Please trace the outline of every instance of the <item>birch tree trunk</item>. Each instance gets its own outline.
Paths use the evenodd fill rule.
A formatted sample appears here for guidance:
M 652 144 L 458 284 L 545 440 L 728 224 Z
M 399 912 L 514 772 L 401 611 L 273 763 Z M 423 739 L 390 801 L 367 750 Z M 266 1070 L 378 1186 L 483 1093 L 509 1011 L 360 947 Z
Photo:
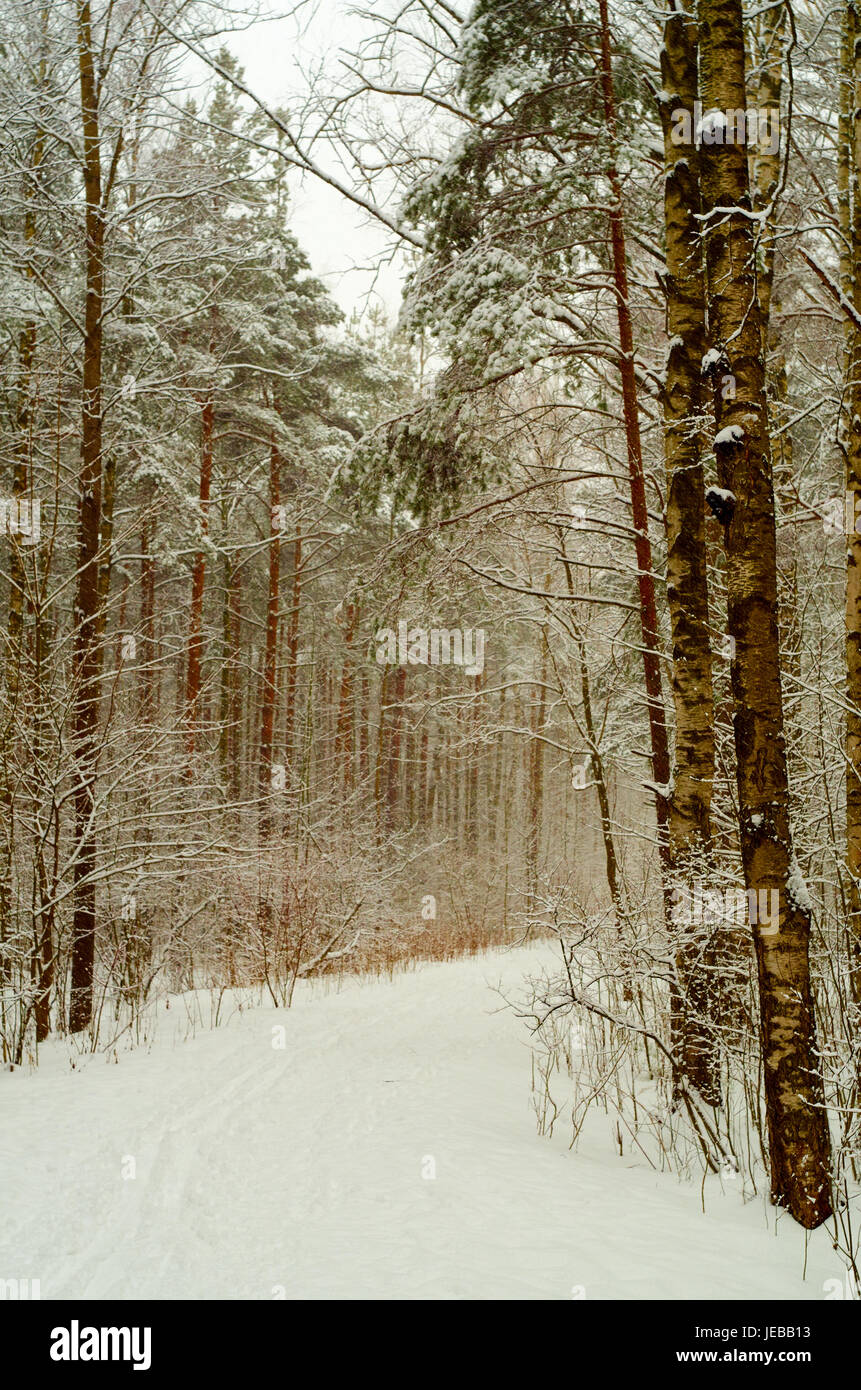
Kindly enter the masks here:
M 806 1228 L 815 1228 L 830 1215 L 830 1140 L 816 1039 L 809 959 L 811 908 L 793 853 L 778 646 L 776 536 L 760 308 L 756 290 L 756 251 L 746 145 L 727 136 L 726 142 L 702 145 L 709 325 L 712 345 L 726 360 L 736 386 L 735 398 L 724 402 L 714 449 L 724 505 L 729 627 L 736 644 L 732 680 L 742 862 L 747 889 L 778 891 L 778 920 L 753 925 L 760 994 L 760 1021 L 772 1198 Z M 704 111 L 729 112 L 746 109 L 744 29 L 740 0 L 700 0 L 700 60 Z
M 668 12 L 661 55 L 662 90 L 660 106 L 664 138 L 664 201 L 668 353 L 663 404 L 664 449 L 666 473 L 667 593 L 672 639 L 672 691 L 675 714 L 675 745 L 669 809 L 669 842 L 674 871 L 682 879 L 706 873 L 711 851 L 711 802 L 715 764 L 714 715 L 708 603 L 703 454 L 703 359 L 706 347 L 704 274 L 699 217 L 701 210 L 698 155 L 693 139 L 680 145 L 673 142 L 673 112 L 689 111 L 693 137 L 693 113 L 698 91 L 697 33 L 695 16 L 685 7 Z M 678 952 L 681 1016 L 673 1020 L 681 1072 L 709 1104 L 720 1104 L 719 1058 L 708 1023 L 714 1007 L 709 975 L 714 953 L 707 934 L 687 926 Z

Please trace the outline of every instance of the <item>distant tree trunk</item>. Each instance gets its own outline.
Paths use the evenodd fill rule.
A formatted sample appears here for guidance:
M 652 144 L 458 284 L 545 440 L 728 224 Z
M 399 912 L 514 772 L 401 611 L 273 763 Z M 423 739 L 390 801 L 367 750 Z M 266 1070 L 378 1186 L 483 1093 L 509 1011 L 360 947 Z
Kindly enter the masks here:
M 760 311 L 756 291 L 755 238 L 749 214 L 752 207 L 746 146 L 729 143 L 702 146 L 702 169 L 706 224 L 708 308 L 712 346 L 725 358 L 736 385 L 735 398 L 724 402 L 715 449 L 719 486 L 731 495 L 724 531 L 727 571 L 729 627 L 737 649 L 732 675 L 741 850 L 747 890 L 776 890 L 779 896 L 779 921 L 753 927 L 759 982 L 763 1066 L 773 1202 L 788 1209 L 802 1226 L 816 1228 L 830 1215 L 830 1142 L 816 1038 L 809 958 L 811 915 L 792 847 L 778 644 L 776 538 Z M 703 109 L 726 112 L 746 107 L 744 30 L 740 0 L 700 0 L 700 51 Z
M 589 748 L 591 776 L 597 792 L 605 861 L 605 869 L 608 887 L 617 923 L 621 923 L 623 909 L 617 859 L 613 835 L 609 796 L 604 765 L 597 736 L 592 709 L 590 681 L 584 639 L 578 630 L 576 645 L 581 687 L 581 699 L 583 710 L 583 721 Z
M 492 847 L 496 846 L 500 803 L 502 788 L 505 751 L 505 731 L 506 691 L 504 685 L 499 692 L 496 738 L 489 775 L 488 814 L 488 834 L 489 842 Z
M 239 563 L 234 560 L 229 566 L 226 597 L 225 619 L 227 626 L 226 635 L 227 669 L 225 673 L 226 683 L 226 711 L 227 729 L 226 752 L 228 767 L 227 785 L 230 798 L 235 805 L 242 795 L 242 769 L 243 686 L 241 675 L 242 637 L 242 577 Z
M 343 791 L 347 795 L 351 794 L 353 781 L 354 726 L 354 683 L 355 673 L 352 648 L 357 618 L 357 606 L 353 603 L 346 603 L 344 613 L 344 655 L 339 696 L 335 746 L 336 776 L 340 778 Z
M 398 823 L 400 812 L 399 795 L 402 754 L 401 750 L 402 740 L 403 707 L 406 685 L 406 667 L 400 666 L 395 669 L 394 684 L 391 700 L 391 714 L 388 723 L 386 776 L 385 789 L 385 817 L 387 829 L 392 830 Z
M 296 712 L 299 632 L 302 586 L 302 537 L 298 530 L 293 545 L 292 597 L 287 632 L 287 654 L 285 685 L 285 758 L 289 775 L 293 778 L 296 749 Z
M 102 487 L 102 500 L 100 534 L 98 635 L 100 640 L 104 637 L 107 620 L 107 607 L 112 575 L 113 543 L 113 521 L 116 471 L 116 459 L 112 453 L 108 453 L 103 460 Z
M 470 709 L 471 716 L 470 720 L 471 730 L 467 776 L 468 809 L 467 818 L 467 843 L 472 853 L 477 849 L 479 842 L 479 753 L 481 746 L 478 734 L 480 727 L 483 702 L 481 693 L 484 675 L 478 673 L 475 677 L 475 699 Z
M 270 445 L 270 470 L 269 489 L 270 511 L 268 587 L 261 699 L 261 717 L 259 783 L 264 806 L 268 804 L 272 783 L 272 760 L 275 712 L 277 695 L 277 668 L 280 585 L 280 455 L 274 441 Z M 261 831 L 265 833 L 269 823 L 268 815 L 261 811 Z
M 359 776 L 361 784 L 366 784 L 369 776 L 369 733 L 371 716 L 370 703 L 370 691 L 367 673 L 363 668 L 361 673 L 359 723 Z
M 155 561 L 150 551 L 150 539 L 154 524 L 148 517 L 143 523 L 140 542 L 141 550 L 140 582 L 141 586 L 140 611 L 140 625 L 142 637 L 142 648 L 139 669 L 139 705 L 141 722 L 145 730 L 151 728 L 155 722 L 154 680 L 156 656 L 155 625 Z
M 593 714 L 591 688 L 587 657 L 585 633 L 574 615 L 575 587 L 573 566 L 566 553 L 566 540 L 564 531 L 559 535 L 568 594 L 573 604 L 569 624 L 573 636 L 580 682 L 580 693 L 583 716 L 583 727 L 589 752 L 591 780 L 597 793 L 605 862 L 605 872 L 617 929 L 621 933 L 624 917 L 624 906 L 614 839 L 606 774 Z M 630 982 L 626 977 L 625 986 L 626 997 L 630 997 Z M 554 668 L 559 676 L 554 658 Z
M 186 719 L 186 780 L 191 780 L 196 743 L 196 734 L 200 713 L 203 641 L 202 631 L 206 562 L 206 554 L 202 547 L 197 552 L 193 566 L 186 673 L 185 715 Z M 214 409 L 211 389 L 202 403 L 199 490 L 200 528 L 203 539 L 208 535 L 208 518 L 212 478 Z
M 431 761 L 429 753 L 430 740 L 426 720 L 422 726 L 421 733 L 418 744 L 418 762 L 415 772 L 415 783 L 417 791 L 416 808 L 416 817 L 426 832 L 428 828 L 428 791 L 430 780 L 430 767 Z
M 543 805 L 544 779 L 544 729 L 546 714 L 546 691 L 548 656 L 547 630 L 542 628 L 539 686 L 534 705 L 532 728 L 532 737 L 529 744 L 529 780 L 528 823 L 526 847 L 527 887 L 527 910 L 533 912 L 536 906 Z
M 384 824 L 384 780 L 386 764 L 385 760 L 388 693 L 391 679 L 391 668 L 385 665 L 381 671 L 378 704 L 379 711 L 377 733 L 374 778 L 374 803 L 376 811 L 378 835 L 381 835 Z
M 86 247 L 80 480 L 77 577 L 73 653 L 75 688 L 72 721 L 77 778 L 74 796 L 74 830 L 77 852 L 73 874 L 73 922 L 69 1029 L 73 1034 L 88 1027 L 92 1014 L 96 919 L 95 885 L 96 845 L 95 807 L 101 655 L 98 629 L 102 462 L 102 351 L 103 333 L 105 212 L 102 199 L 98 81 L 92 40 L 90 0 L 79 0 L 77 11 L 77 41 L 83 141 Z
M 440 805 L 441 801 L 440 792 L 440 780 L 442 768 L 443 753 L 442 748 L 442 737 L 438 729 L 430 764 L 427 790 L 426 816 L 429 829 L 433 832 L 442 819 Z
M 690 113 L 692 133 L 698 89 L 696 20 L 687 9 L 672 9 L 666 17 L 661 55 L 662 91 L 660 105 L 664 136 L 665 177 L 664 182 L 668 354 L 663 401 L 664 446 L 667 483 L 667 593 L 672 639 L 672 690 L 675 712 L 675 747 L 669 805 L 669 843 L 674 872 L 683 879 L 707 873 L 712 838 L 710 814 L 715 762 L 714 714 L 709 627 L 702 424 L 704 400 L 702 377 L 706 342 L 704 269 L 701 246 L 699 156 L 693 141 L 679 146 L 672 141 L 673 112 L 682 108 Z M 719 1056 L 708 1024 L 715 997 L 709 986 L 714 954 L 706 933 L 688 927 L 678 948 L 681 1016 L 674 1012 L 673 1026 L 681 1071 L 707 1103 L 720 1104 Z

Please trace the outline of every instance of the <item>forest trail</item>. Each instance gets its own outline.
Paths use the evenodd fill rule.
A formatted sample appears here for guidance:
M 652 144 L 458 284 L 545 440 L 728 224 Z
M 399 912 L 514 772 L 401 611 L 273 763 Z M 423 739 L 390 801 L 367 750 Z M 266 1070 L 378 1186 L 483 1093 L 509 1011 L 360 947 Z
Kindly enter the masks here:
M 657 1298 L 822 1299 L 824 1279 L 841 1274 L 824 1229 L 814 1234 L 802 1280 L 803 1233 L 786 1218 L 777 1233 L 761 1199 L 744 1206 L 736 1193 L 709 1186 L 702 1215 L 700 1189 L 613 1154 L 608 1127 L 600 1120 L 579 1153 L 569 1152 L 563 1117 L 552 1140 L 538 1138 L 529 1101 L 530 1061 L 524 1026 L 492 990 L 498 983 L 509 996 L 549 954 L 541 947 L 422 967 L 388 981 L 351 980 L 340 989 L 306 985 L 291 1011 L 255 1008 L 183 1043 L 165 1035 L 177 1025 L 176 1002 L 159 1016 L 160 1036 L 149 1051 L 120 1052 L 117 1066 L 98 1056 L 70 1072 L 67 1044 L 50 1044 L 39 1072 L 0 1077 L 1 1278 L 39 1278 L 43 1298 L 547 1298 Z M 284 1026 L 284 1048 L 273 1048 L 273 1027 Z

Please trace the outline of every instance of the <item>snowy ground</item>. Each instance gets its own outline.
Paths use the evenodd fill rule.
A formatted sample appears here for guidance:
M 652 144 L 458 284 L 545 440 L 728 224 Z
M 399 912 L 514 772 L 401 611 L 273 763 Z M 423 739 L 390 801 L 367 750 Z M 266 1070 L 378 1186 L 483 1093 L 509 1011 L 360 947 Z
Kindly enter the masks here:
M 180 1043 L 165 1035 L 148 1050 L 120 1052 L 117 1064 L 99 1056 L 70 1071 L 68 1045 L 54 1044 L 38 1073 L 0 1076 L 0 1278 L 40 1278 L 42 1298 L 352 1298 L 823 1299 L 823 1280 L 843 1273 L 824 1230 L 812 1237 L 803 1280 L 803 1232 L 756 1200 L 745 1206 L 737 1193 L 709 1186 L 704 1216 L 699 1188 L 613 1155 L 608 1134 L 592 1134 L 584 1151 L 569 1153 L 563 1125 L 551 1140 L 538 1137 L 529 1101 L 530 1058 L 522 1026 L 489 986 L 513 989 L 542 953 L 529 948 L 450 964 L 428 965 L 388 982 L 349 981 L 338 991 L 308 985 L 289 1012 L 263 1008 L 234 1015 L 227 1025 Z M 162 1033 L 176 1027 L 176 1003 L 162 1018 Z M 273 1048 L 274 1025 L 284 1025 L 285 1048 Z

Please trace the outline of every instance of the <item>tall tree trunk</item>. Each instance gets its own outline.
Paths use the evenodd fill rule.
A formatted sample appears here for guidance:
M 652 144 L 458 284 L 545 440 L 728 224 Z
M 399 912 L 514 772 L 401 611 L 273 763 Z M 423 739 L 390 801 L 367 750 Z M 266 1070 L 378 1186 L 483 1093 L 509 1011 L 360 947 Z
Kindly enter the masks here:
M 243 601 L 242 574 L 238 563 L 234 563 L 230 571 L 227 600 L 228 636 L 228 721 L 229 795 L 234 804 L 239 801 L 242 794 L 243 720 L 243 684 L 241 678 L 242 629 L 242 607 Z
M 104 301 L 104 262 L 105 216 L 102 195 L 98 78 L 92 40 L 90 0 L 79 0 L 77 11 L 77 37 L 83 142 L 86 234 L 85 273 L 86 293 L 83 356 L 81 451 L 77 573 L 73 653 L 75 688 L 72 719 L 76 768 L 74 803 L 74 831 L 76 844 L 69 1028 L 74 1034 L 88 1027 L 92 1014 L 96 913 L 94 873 L 96 858 L 95 797 L 101 652 L 98 629 L 102 462 L 102 320 Z
M 424 832 L 428 832 L 428 823 L 427 810 L 429 802 L 429 790 L 431 759 L 430 754 L 430 742 L 427 721 L 423 721 L 418 744 L 418 762 L 415 771 L 415 781 L 417 793 L 416 802 L 416 817 Z
M 289 776 L 293 779 L 296 750 L 296 714 L 299 632 L 302 586 L 302 537 L 298 530 L 293 545 L 292 597 L 287 632 L 287 656 L 285 684 L 285 758 Z
M 846 537 L 847 556 L 845 626 L 847 678 L 847 709 L 845 739 L 846 779 L 846 863 L 848 874 L 848 931 L 851 985 L 854 1004 L 861 1010 L 861 535 L 854 526 Z M 861 196 L 858 181 L 861 176 L 861 112 L 857 109 L 861 94 L 861 23 L 855 0 L 850 0 L 845 9 L 842 50 L 844 90 L 840 158 L 840 214 L 845 248 L 842 269 L 842 290 L 850 304 L 861 305 Z M 845 483 L 850 517 L 861 518 L 861 329 L 847 317 L 845 331 L 846 414 Z
M 729 627 L 737 649 L 732 675 L 741 850 L 747 890 L 777 890 L 780 920 L 754 925 L 772 1198 L 807 1228 L 815 1228 L 830 1215 L 830 1142 L 815 1028 L 809 957 L 811 913 L 792 847 L 778 643 L 776 537 L 760 310 L 756 290 L 755 238 L 749 214 L 752 208 L 746 146 L 739 143 L 703 145 L 702 158 L 709 318 L 712 347 L 725 357 L 736 384 L 735 398 L 724 402 L 715 447 L 718 479 L 724 494 Z M 745 51 L 741 0 L 700 0 L 700 60 L 704 109 L 725 112 L 745 108 Z
M 467 820 L 467 843 L 472 853 L 478 848 L 479 840 L 479 766 L 482 744 L 479 735 L 484 702 L 481 693 L 484 681 L 483 673 L 475 675 L 475 698 L 469 711 L 472 736 L 470 740 L 467 776 L 468 809 Z
M 787 370 L 780 329 L 780 287 L 775 281 L 777 233 L 776 207 L 783 165 L 781 142 L 758 142 L 753 165 L 753 187 L 754 209 L 761 214 L 757 282 L 765 357 L 775 487 L 779 498 L 782 494 L 788 505 L 793 481 L 792 432 L 786 427 L 789 419 Z M 764 8 L 757 16 L 756 49 L 758 76 L 756 99 L 758 113 L 777 113 L 773 118 L 778 129 L 782 95 L 786 16 L 783 4 Z M 793 531 L 786 563 L 779 576 L 783 581 L 779 595 L 779 617 L 784 669 L 796 679 L 800 674 L 800 640 L 795 535 Z
M 268 587 L 261 699 L 260 765 L 259 770 L 260 792 L 265 807 L 268 803 L 272 784 L 272 757 L 277 686 L 277 664 L 280 588 L 280 455 L 273 440 L 270 447 L 270 478 L 269 482 L 270 518 Z M 261 832 L 265 833 L 269 823 L 269 816 L 261 811 Z
M 196 743 L 196 734 L 200 711 L 203 642 L 202 629 L 206 563 L 205 550 L 201 547 L 197 552 L 193 568 L 186 673 L 185 715 L 186 719 L 186 780 L 191 780 Z M 208 518 L 212 478 L 214 409 L 211 389 L 203 400 L 201 416 L 201 447 L 199 485 L 200 528 L 203 539 L 208 535 Z
M 51 1003 L 55 972 L 55 943 L 54 932 L 55 910 L 54 895 L 50 888 L 46 863 L 47 837 L 40 836 L 35 847 L 35 878 L 37 909 L 34 915 L 34 962 L 37 985 L 34 1006 L 34 1015 L 37 1044 L 47 1039 L 51 1030 Z M 37 707 L 33 737 L 33 758 L 36 768 L 42 766 L 49 723 L 47 705 L 44 695 L 46 678 L 44 670 L 47 659 L 47 626 L 44 620 L 40 597 L 35 615 L 33 651 L 33 683 L 34 697 Z
M 98 616 L 98 634 L 100 641 L 104 637 L 107 621 L 107 607 L 111 584 L 113 549 L 113 521 L 116 471 L 116 459 L 110 451 L 104 458 L 102 478 L 102 504 L 101 511 L 98 598 L 99 607 Z
M 15 811 L 12 766 L 15 733 L 22 721 L 22 696 L 21 687 L 26 579 L 21 540 L 13 534 L 9 536 L 9 587 L 8 632 L 4 656 L 5 709 L 3 713 L 2 744 L 0 748 L 0 807 L 2 811 L 2 841 L 0 851 L 0 945 L 10 936 L 12 921 L 12 890 Z M 31 320 L 25 323 L 19 336 L 16 434 L 12 486 L 12 496 L 18 504 L 28 496 L 30 481 L 30 461 L 32 445 L 33 401 L 32 378 L 37 339 L 36 323 Z M 31 194 L 28 186 L 24 233 L 26 243 L 32 242 L 36 232 L 35 216 L 30 205 Z M 41 135 L 37 143 L 38 153 L 31 158 L 31 168 L 35 172 L 41 162 Z
M 657 610 L 648 518 L 640 429 L 623 210 L 620 181 L 614 158 L 606 172 L 611 191 L 610 229 L 612 261 L 620 346 L 620 371 L 637 568 L 642 640 L 642 651 L 650 735 L 653 784 L 658 788 L 668 789 L 670 781 L 670 761 L 661 676 Z M 616 146 L 616 113 L 607 0 L 599 0 L 603 111 L 613 150 Z M 666 899 L 669 856 L 667 835 L 668 815 L 667 790 L 655 791 L 656 816 Z
M 144 518 L 140 539 L 141 549 L 140 576 L 141 593 L 140 602 L 140 625 L 142 640 L 139 667 L 139 704 L 140 718 L 144 730 L 151 729 L 155 722 L 155 671 L 156 653 L 155 630 L 155 561 L 149 548 L 154 528 L 153 518 Z
M 584 727 L 589 750 L 591 778 L 595 785 L 598 798 L 602 837 L 604 849 L 606 878 L 617 923 L 621 927 L 622 902 L 617 859 L 613 835 L 609 796 L 604 766 L 592 712 L 590 681 L 584 639 L 577 629 L 576 640 L 577 664 L 579 668 Z
M 345 605 L 344 620 L 344 643 L 345 651 L 342 669 L 339 697 L 335 746 L 336 767 L 335 774 L 340 779 L 343 790 L 348 796 L 352 790 L 353 776 L 354 734 L 354 685 L 355 673 L 352 646 L 357 618 L 357 605 L 349 602 Z
M 9 581 L 8 637 L 5 645 L 4 676 L 6 703 L 0 735 L 0 952 L 0 984 L 5 980 L 6 962 L 1 948 L 12 932 L 13 860 L 15 832 L 15 809 L 11 763 L 16 732 L 22 721 L 21 687 L 26 576 L 20 539 L 10 534 L 8 567 Z M 18 376 L 12 492 L 16 505 L 28 499 L 30 492 L 34 418 L 33 375 L 37 343 L 37 327 L 34 319 L 25 320 L 18 339 Z M 28 167 L 23 190 L 25 206 L 23 232 L 28 282 L 35 276 L 32 261 L 38 229 L 34 202 L 45 152 L 45 133 L 40 121 L 28 157 Z M 44 4 L 41 9 L 42 46 L 37 71 L 38 102 L 43 103 L 47 73 L 47 41 L 48 9 Z M 47 1036 L 40 1001 L 43 997 L 40 990 L 36 1000 L 37 1043 Z M 37 973 L 42 969 L 38 938 L 46 928 L 36 920 L 35 930 L 37 940 L 35 966 Z M 34 698 L 42 703 L 38 664 L 33 683 Z M 53 945 L 48 941 L 49 956 L 53 961 Z M 41 629 L 34 636 L 38 648 Z M 37 567 L 33 566 L 34 581 Z
M 398 666 L 395 672 L 388 724 L 385 793 L 385 821 L 387 829 L 391 830 L 395 828 L 400 818 L 400 778 L 402 759 L 401 747 L 402 741 L 403 706 L 406 684 L 406 666 Z
M 675 744 L 669 808 L 669 846 L 675 874 L 681 879 L 706 874 L 712 842 L 710 813 L 715 763 L 714 717 L 709 623 L 702 426 L 705 331 L 705 289 L 699 216 L 701 209 L 698 156 L 692 136 L 698 90 L 696 19 L 687 9 L 672 9 L 667 13 L 661 57 L 662 89 L 660 107 L 664 138 L 664 191 L 668 354 L 663 401 L 663 421 L 666 476 L 667 592 L 672 639 L 672 691 L 675 714 Z M 708 1103 L 720 1103 L 719 1057 L 707 1022 L 713 1009 L 709 980 L 713 954 L 706 932 L 682 927 L 677 959 L 682 1016 L 674 1018 L 673 1027 L 682 1073 Z M 673 111 L 690 112 L 692 141 L 680 145 L 673 142 Z
M 371 716 L 370 699 L 370 688 L 367 673 L 363 666 L 360 685 L 359 734 L 358 760 L 360 785 L 366 786 L 369 776 L 369 736 Z
M 528 820 L 526 846 L 527 893 L 527 911 L 535 912 L 537 895 L 544 786 L 544 756 L 545 748 L 543 735 L 546 713 L 546 692 L 548 657 L 547 629 L 542 627 L 539 687 L 535 700 L 528 758 L 529 778 Z M 549 588 L 549 576 L 544 581 L 545 590 Z
M 505 756 L 506 736 L 505 728 L 507 691 L 504 685 L 500 688 L 497 721 L 497 733 L 495 754 L 493 758 L 489 796 L 488 817 L 488 832 L 490 845 L 495 847 L 497 840 L 497 833 Z
M 393 672 L 389 666 L 382 666 L 378 699 L 378 717 L 374 775 L 374 803 L 376 814 L 378 839 L 382 840 L 382 832 L 385 824 L 384 811 L 384 779 L 386 764 L 387 709 L 389 692 Z

